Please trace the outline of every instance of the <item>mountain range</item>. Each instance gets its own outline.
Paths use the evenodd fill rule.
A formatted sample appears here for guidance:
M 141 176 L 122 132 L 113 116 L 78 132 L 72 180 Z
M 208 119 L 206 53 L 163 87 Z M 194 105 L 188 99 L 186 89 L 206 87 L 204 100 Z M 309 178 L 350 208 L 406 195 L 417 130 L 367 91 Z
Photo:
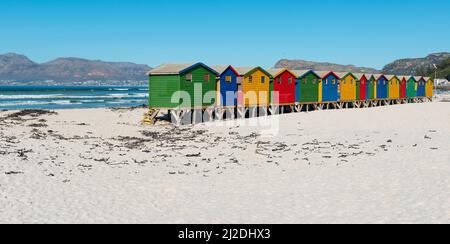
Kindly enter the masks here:
M 282 59 L 275 64 L 275 68 L 303 69 L 324 70 L 331 70 L 339 72 L 373 73 L 381 73 L 393 75 L 419 75 L 428 74 L 430 69 L 433 69 L 433 64 L 440 65 L 450 58 L 450 52 L 442 52 L 440 53 L 434 53 L 422 58 L 416 58 L 400 59 L 388 64 L 381 70 L 365 67 L 359 67 L 352 65 L 344 65 L 329 63 L 325 63 L 300 60 L 294 60 Z
M 446 52 L 436 53 L 431 54 L 426 57 L 422 58 L 413 58 L 403 59 L 397 60 L 387 65 L 383 68 L 382 72 L 386 74 L 399 75 L 420 75 L 425 71 L 433 68 L 433 64 L 437 65 L 437 66 L 441 64 L 445 61 L 450 58 L 450 53 Z
M 93 80 L 98 81 L 143 81 L 147 80 L 146 73 L 152 68 L 146 65 L 125 62 L 106 62 L 98 60 L 91 60 L 76 58 L 59 58 L 52 61 L 40 64 L 30 60 L 27 56 L 11 53 L 0 55 L 0 80 L 18 81 L 22 82 L 54 80 L 63 83 L 68 83 L 89 81 Z
M 147 65 L 128 62 L 108 62 L 97 60 L 92 60 L 77 58 L 59 58 L 49 62 L 43 63 L 37 63 L 23 55 L 12 53 L 0 55 L 0 82 L 3 84 L 22 84 L 32 82 L 36 83 L 50 81 L 56 81 L 51 84 L 86 84 L 86 82 L 92 82 L 88 84 L 112 84 L 113 80 L 117 84 L 129 85 L 130 84 L 146 84 L 147 77 L 146 74 L 152 68 Z M 418 58 L 400 59 L 388 64 L 381 70 L 368 67 L 358 67 L 354 65 L 343 65 L 324 62 L 315 62 L 311 61 L 282 59 L 275 64 L 276 68 L 326 70 L 341 72 L 374 73 L 382 73 L 396 75 L 427 75 L 432 71 L 433 63 L 440 67 L 450 59 L 450 52 L 432 53 L 424 58 Z M 449 72 L 439 72 L 445 77 Z

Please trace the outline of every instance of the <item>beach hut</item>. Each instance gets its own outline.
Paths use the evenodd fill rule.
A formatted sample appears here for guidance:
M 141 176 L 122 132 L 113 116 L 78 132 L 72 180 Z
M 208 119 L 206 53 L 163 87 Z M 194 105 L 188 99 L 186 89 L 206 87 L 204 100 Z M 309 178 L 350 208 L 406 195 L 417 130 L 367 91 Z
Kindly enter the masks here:
M 400 97 L 400 82 L 399 78 L 395 75 L 386 75 L 386 77 L 388 81 L 388 98 L 391 99 L 399 99 Z
M 367 82 L 367 98 L 368 100 L 372 100 L 376 99 L 376 79 L 374 75 L 372 74 L 366 74 Z
M 385 75 L 381 74 L 377 74 L 375 75 L 376 83 L 376 98 L 379 99 L 387 99 L 388 97 L 388 80 Z
M 428 97 L 433 97 L 434 89 L 434 83 L 433 79 L 432 79 L 429 77 L 425 77 L 426 84 L 425 87 L 425 96 Z
M 319 71 L 315 73 L 317 73 L 321 79 L 321 83 L 322 91 L 321 101 L 326 102 L 337 102 L 339 99 L 339 95 L 338 91 L 339 87 L 339 81 L 340 77 L 335 73 L 332 71 Z
M 416 84 L 417 82 L 414 76 L 407 76 L 406 89 L 406 94 L 407 98 L 415 98 L 416 96 Z
M 312 70 L 291 70 L 297 76 L 296 83 L 296 103 L 315 103 L 319 102 L 319 80 L 322 78 Z
M 211 99 L 204 99 L 205 95 L 217 92 L 216 91 L 216 78 L 219 74 L 213 69 L 202 63 L 194 63 L 190 64 L 165 64 L 155 68 L 148 73 L 149 77 L 149 105 L 151 109 L 169 109 L 181 107 L 184 108 L 194 108 L 211 106 L 215 104 L 215 98 Z M 187 94 L 191 97 L 183 97 L 182 93 Z
M 357 93 L 356 88 L 356 84 L 358 79 L 355 75 L 350 72 L 337 72 L 339 73 L 335 73 L 340 77 L 340 101 L 347 102 L 349 102 L 356 101 L 356 97 Z
M 368 90 L 368 79 L 366 74 L 357 73 L 353 74 L 357 77 L 356 90 L 356 100 L 363 101 L 369 99 L 367 98 Z
M 291 71 L 287 69 L 281 68 L 283 69 L 268 69 L 267 72 L 273 77 L 272 81 L 270 85 L 270 100 L 271 104 L 278 105 L 294 105 L 296 101 L 296 80 L 297 76 Z M 278 102 L 273 99 L 275 98 L 274 93 L 278 93 Z
M 237 97 L 238 85 L 238 78 L 240 77 L 237 71 L 233 67 L 228 65 L 229 66 L 212 66 L 211 68 L 215 70 L 219 74 L 217 78 L 217 106 L 222 107 L 236 107 L 238 101 Z
M 260 67 L 239 67 L 235 69 L 242 78 L 240 84 L 243 95 L 243 99 L 242 104 L 246 106 L 252 106 L 250 107 L 259 106 L 267 106 L 269 103 L 269 99 L 270 83 L 272 78 L 271 74 L 264 69 Z
M 415 96 L 420 97 L 425 97 L 426 93 L 425 95 L 425 82 L 426 82 L 424 77 L 416 77 L 417 85 L 417 95 Z
M 406 76 L 398 76 L 398 77 L 400 81 L 400 90 L 399 95 L 401 99 L 405 99 L 407 97 L 406 94 L 406 86 L 408 77 Z

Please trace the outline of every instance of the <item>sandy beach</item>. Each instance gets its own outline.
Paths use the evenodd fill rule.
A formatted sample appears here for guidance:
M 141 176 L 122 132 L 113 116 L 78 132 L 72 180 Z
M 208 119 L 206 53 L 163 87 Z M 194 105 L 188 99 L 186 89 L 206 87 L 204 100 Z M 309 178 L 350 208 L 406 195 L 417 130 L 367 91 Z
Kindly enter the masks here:
M 264 135 L 256 124 L 265 118 L 238 120 L 230 124 L 217 123 L 178 127 L 163 122 L 153 127 L 139 124 L 146 109 L 89 109 L 27 112 L 13 111 L 0 111 L 0 223 L 290 223 L 450 223 L 450 102 L 434 102 L 363 109 L 335 110 L 280 115 L 274 118 L 279 124 L 279 131 L 273 135 Z

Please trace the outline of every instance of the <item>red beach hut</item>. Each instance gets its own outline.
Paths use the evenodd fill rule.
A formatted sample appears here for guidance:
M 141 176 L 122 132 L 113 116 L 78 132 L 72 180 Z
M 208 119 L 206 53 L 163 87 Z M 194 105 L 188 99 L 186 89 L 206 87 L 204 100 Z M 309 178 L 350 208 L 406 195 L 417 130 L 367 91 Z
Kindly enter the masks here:
M 357 96 L 356 100 L 362 101 L 367 100 L 367 94 L 368 78 L 366 74 L 365 74 L 357 73 L 359 74 L 355 74 L 355 75 L 358 80 L 356 81 L 357 83 Z
M 400 98 L 403 99 L 407 97 L 406 91 L 407 81 L 408 77 L 404 76 L 399 76 L 400 82 Z
M 278 105 L 292 105 L 296 102 L 295 98 L 296 79 L 296 75 L 287 69 L 270 69 L 266 70 L 274 77 L 270 87 L 271 95 L 271 103 Z M 274 100 L 273 92 L 278 92 L 278 101 Z

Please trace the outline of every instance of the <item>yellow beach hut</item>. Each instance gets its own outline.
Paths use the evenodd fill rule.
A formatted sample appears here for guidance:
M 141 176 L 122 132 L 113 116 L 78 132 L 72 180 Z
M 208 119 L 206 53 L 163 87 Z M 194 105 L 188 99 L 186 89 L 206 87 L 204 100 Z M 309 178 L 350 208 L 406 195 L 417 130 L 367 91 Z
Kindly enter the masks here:
M 340 81 L 340 101 L 356 101 L 356 97 L 357 93 L 356 91 L 358 78 L 352 73 L 350 72 L 337 72 L 339 73 L 335 73 L 341 78 Z
M 260 67 L 239 67 L 235 69 L 241 78 L 241 82 L 238 82 L 239 88 L 243 94 L 243 104 L 246 106 L 268 106 L 270 101 L 269 94 L 270 88 L 270 84 L 272 77 L 267 71 Z
M 391 99 L 399 99 L 400 97 L 400 79 L 395 75 L 386 75 L 386 77 L 388 80 L 388 98 Z
M 432 79 L 429 77 L 424 77 L 424 78 L 426 82 L 425 88 L 426 96 L 427 97 L 433 97 L 434 93 L 434 83 L 433 79 Z

